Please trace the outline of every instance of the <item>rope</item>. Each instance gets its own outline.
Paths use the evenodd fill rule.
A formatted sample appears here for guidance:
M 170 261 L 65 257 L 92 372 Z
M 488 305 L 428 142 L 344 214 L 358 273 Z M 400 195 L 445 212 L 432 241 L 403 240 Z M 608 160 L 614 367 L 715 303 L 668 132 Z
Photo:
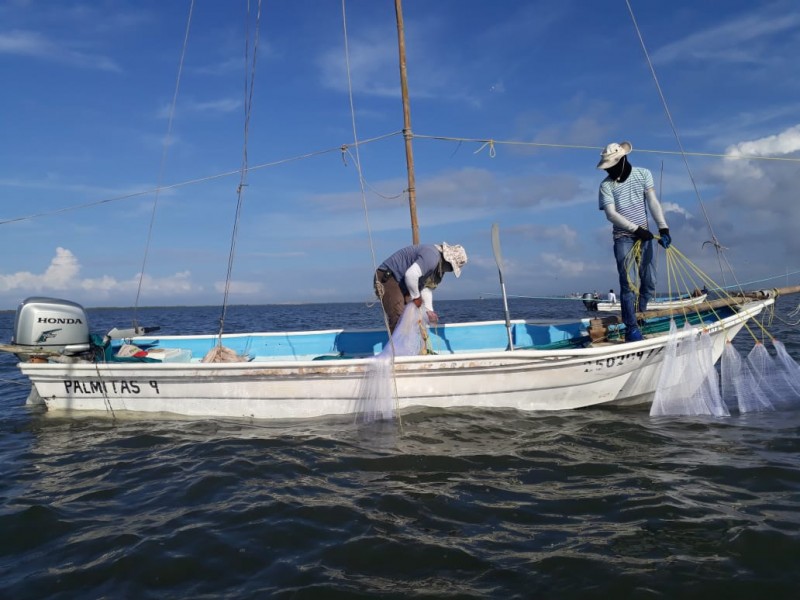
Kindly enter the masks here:
M 668 270 L 668 280 L 677 284 L 681 284 L 687 293 L 703 286 L 723 293 L 721 297 L 735 304 L 740 299 L 725 291 L 696 265 L 682 253 L 672 244 L 666 251 Z M 765 338 L 774 339 L 762 322 L 756 319 L 751 319 L 757 324 L 761 334 L 760 337 L 755 333 L 748 320 L 743 325 L 756 343 Z M 699 318 L 701 314 L 699 305 L 689 307 Z M 770 321 L 775 317 L 774 304 L 767 313 Z M 708 309 L 719 319 L 720 317 L 717 311 L 713 306 Z M 686 316 L 686 308 L 683 308 L 684 316 Z
M 640 289 L 637 283 L 642 255 L 642 241 L 637 239 L 625 257 L 624 262 L 628 283 L 628 287 L 634 295 L 634 306 L 638 306 L 640 293 Z
M 711 238 L 709 242 L 713 245 L 716 252 L 720 270 L 724 282 L 724 272 L 722 261 L 723 248 L 715 234 L 704 203 L 688 161 L 687 156 L 670 111 L 642 35 L 629 0 L 625 0 L 630 15 L 658 93 L 667 118 L 678 146 L 679 152 L 682 158 L 696 196 L 704 216 Z M 726 260 L 731 273 L 734 272 Z
M 174 92 L 169 111 L 167 130 L 163 146 L 161 160 L 150 220 L 148 228 L 142 264 L 139 274 L 133 310 L 133 325 L 137 327 L 137 315 L 144 277 L 158 204 L 161 186 L 166 166 L 167 151 L 171 144 L 172 131 L 175 111 L 188 41 L 194 6 L 194 0 L 191 0 L 187 20 L 184 38 L 179 63 Z
M 489 150 L 488 154 L 490 158 L 496 158 L 496 150 L 494 140 L 489 140 L 476 150 L 472 154 L 477 154 L 481 152 L 485 148 L 488 146 Z
M 230 291 L 238 231 L 243 204 L 248 171 L 248 157 L 247 153 L 249 133 L 249 124 L 251 116 L 260 26 L 261 12 L 261 0 L 258 0 L 253 47 L 252 62 L 249 57 L 250 43 L 250 23 L 252 19 L 250 13 L 250 4 L 248 0 L 246 7 L 245 49 L 244 57 L 245 63 L 244 96 L 245 94 L 242 154 L 242 159 L 239 184 L 237 188 L 237 201 L 228 261 L 221 313 L 219 321 L 219 328 L 218 347 L 222 347 L 222 338 Z M 247 68 L 249 64 L 250 69 L 248 82 Z
M 494 158 L 496 154 L 496 146 L 516 146 L 538 148 L 577 150 L 604 150 L 603 146 L 530 142 L 515 140 L 500 140 L 492 138 L 475 138 L 414 133 L 414 139 L 452 142 L 460 144 L 469 143 L 481 144 L 480 148 L 473 153 L 478 153 L 486 147 L 490 148 L 490 157 Z M 788 162 L 800 164 L 800 158 L 794 157 L 781 157 L 740 154 L 724 154 L 716 153 L 679 151 L 641 148 L 637 147 L 636 152 L 660 155 L 715 158 L 734 160 L 758 160 Z
M 154 188 L 112 197 L 53 210 L 0 220 L 0 225 L 31 220 L 44 217 L 56 215 L 76 210 L 94 207 L 110 203 L 153 194 L 162 191 L 185 187 L 236 175 L 241 175 L 241 167 L 238 169 L 168 185 L 164 185 Z M 347 149 L 349 145 L 341 145 L 251 166 L 246 169 L 247 173 L 266 168 L 270 168 L 335 152 L 340 152 Z M 399 130 L 358 142 L 359 146 L 384 140 L 402 134 Z
M 342 15 L 343 35 L 350 113 L 354 144 L 355 155 L 346 150 L 353 158 L 359 180 L 359 184 L 370 251 L 373 266 L 372 273 L 376 273 L 378 265 L 375 252 L 365 188 L 366 184 L 361 165 L 355 112 L 347 26 L 346 0 L 342 0 Z M 391 355 L 391 363 L 393 398 L 399 428 L 401 432 L 403 427 L 401 415 L 399 409 L 399 397 L 395 367 L 395 347 L 386 312 L 383 308 L 383 285 L 375 285 L 381 301 L 380 303 L 384 324 L 392 350 Z
M 168 190 L 177 189 L 235 175 L 241 175 L 242 169 L 238 169 L 135 192 L 38 213 L 4 219 L 0 219 L 0 225 L 30 220 L 98 206 L 114 202 L 136 198 Z M 583 145 L 551 144 L 519 141 L 476 138 L 465 138 L 419 134 L 414 134 L 414 139 L 464 143 L 476 143 L 481 144 L 480 150 L 489 145 L 493 148 L 489 156 L 496 157 L 496 146 L 522 146 L 576 150 L 602 150 L 602 147 Z M 358 147 L 382 141 L 395 136 L 401 135 L 403 131 L 394 131 L 371 138 L 357 141 L 351 144 L 341 144 L 336 146 L 250 166 L 246 168 L 247 173 L 267 168 L 271 168 L 336 152 L 341 154 L 351 147 Z M 680 155 L 690 157 L 706 157 L 727 159 L 781 161 L 800 164 L 800 158 L 784 157 L 770 157 L 751 155 L 732 155 L 692 152 L 681 152 L 662 150 L 637 148 L 637 153 L 649 153 L 663 155 Z M 376 191 L 377 195 L 390 199 L 402 196 L 404 192 L 395 196 L 385 196 Z

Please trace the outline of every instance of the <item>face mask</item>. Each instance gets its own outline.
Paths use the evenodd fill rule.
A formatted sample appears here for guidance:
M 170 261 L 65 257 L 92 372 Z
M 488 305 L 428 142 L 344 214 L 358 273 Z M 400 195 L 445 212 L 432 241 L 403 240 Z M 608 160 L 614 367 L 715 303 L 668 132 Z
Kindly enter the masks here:
M 631 168 L 630 164 L 627 160 L 627 157 L 623 157 L 617 164 L 606 169 L 605 170 L 610 178 L 618 182 L 625 181 L 630 173 Z

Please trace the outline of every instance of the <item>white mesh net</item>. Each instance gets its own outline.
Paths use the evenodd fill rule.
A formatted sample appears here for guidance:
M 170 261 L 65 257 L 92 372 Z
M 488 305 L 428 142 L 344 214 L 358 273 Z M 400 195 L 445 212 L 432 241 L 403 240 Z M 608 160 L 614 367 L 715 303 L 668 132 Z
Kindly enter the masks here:
M 662 368 L 650 414 L 654 416 L 677 415 L 703 415 L 726 416 L 730 414 L 722 399 L 719 389 L 719 379 L 714 365 L 711 336 L 705 332 L 699 333 L 689 325 L 685 325 L 681 336 L 673 319 L 670 326 L 669 339 L 665 348 Z
M 743 361 L 739 353 L 731 342 L 727 342 L 723 351 L 721 367 L 722 379 L 722 393 L 725 403 L 732 408 L 738 408 L 740 413 L 772 410 L 772 405 L 768 402 L 765 392 L 761 388 L 751 366 L 750 361 Z
M 791 408 L 800 406 L 800 366 L 789 356 L 781 342 L 773 339 L 773 345 L 776 351 L 776 356 L 770 355 L 764 344 L 756 343 L 744 361 L 732 345 L 728 343 L 722 358 L 723 386 L 723 396 L 730 405 L 738 407 L 740 413 L 769 411 Z
M 800 366 L 789 355 L 783 343 L 773 338 L 772 343 L 776 351 L 776 355 L 775 359 L 782 376 L 788 384 L 787 397 L 793 407 L 800 406 Z
M 356 407 L 356 419 L 360 422 L 368 423 L 380 420 L 393 419 L 396 415 L 396 391 L 394 373 L 394 357 L 425 354 L 427 350 L 429 323 L 426 310 L 409 302 L 390 339 L 380 354 L 370 359 L 361 382 Z
M 773 339 L 772 343 L 776 352 L 775 356 L 771 355 L 764 344 L 756 343 L 744 361 L 732 344 L 727 344 L 722 356 L 722 394 L 727 404 L 732 408 L 737 408 L 740 413 L 773 411 L 800 407 L 800 366 L 789 355 L 781 341 Z
M 766 410 L 774 410 L 784 404 L 786 383 L 782 379 L 781 374 L 763 343 L 756 343 L 749 353 L 747 358 L 753 377 L 763 396 L 762 400 L 766 406 Z

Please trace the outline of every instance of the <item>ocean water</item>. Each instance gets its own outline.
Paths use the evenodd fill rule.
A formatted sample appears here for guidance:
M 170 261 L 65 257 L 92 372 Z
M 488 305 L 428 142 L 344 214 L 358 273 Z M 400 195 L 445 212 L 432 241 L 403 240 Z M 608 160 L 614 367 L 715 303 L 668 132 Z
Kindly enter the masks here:
M 65 418 L 34 412 L 24 406 L 29 387 L 19 375 L 12 356 L 0 355 L 0 598 L 80 598 L 796 598 L 800 582 L 800 409 L 723 418 L 695 417 L 650 418 L 646 409 L 598 409 L 553 413 L 526 413 L 504 410 L 419 411 L 404 413 L 401 422 L 358 425 L 343 417 L 290 422 L 166 419 Z M 371 326 L 381 324 L 376 308 L 357 304 L 230 307 L 226 320 L 226 331 Z M 162 334 L 216 331 L 219 308 L 141 308 L 137 320 L 144 325 L 160 325 Z M 510 299 L 511 316 L 548 319 L 584 316 L 581 302 Z M 441 318 L 448 321 L 502 318 L 502 302 L 493 299 L 436 303 Z M 788 315 L 796 302 L 781 298 L 770 329 L 800 361 L 800 333 Z M 131 310 L 90 310 L 93 331 L 131 324 Z M 14 313 L 0 313 L 0 341 L 10 340 Z M 744 331 L 736 340 L 744 352 L 754 344 Z

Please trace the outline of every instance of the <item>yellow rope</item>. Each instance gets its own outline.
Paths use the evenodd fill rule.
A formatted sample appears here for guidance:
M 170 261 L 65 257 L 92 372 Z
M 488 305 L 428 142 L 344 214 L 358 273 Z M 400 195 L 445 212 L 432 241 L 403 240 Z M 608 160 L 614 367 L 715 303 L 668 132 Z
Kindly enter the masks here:
M 641 241 L 637 239 L 626 256 L 624 262 L 629 289 L 634 293 L 634 306 L 638 306 L 638 302 L 640 294 L 640 288 L 638 284 L 639 270 L 639 266 L 641 262 L 642 252 L 642 245 Z
M 740 299 L 726 291 L 681 252 L 675 245 L 671 244 L 665 251 L 666 261 L 666 285 L 669 298 L 679 298 L 685 295 L 694 296 L 702 288 L 713 289 L 719 292 L 722 298 L 734 305 Z M 638 306 L 638 301 L 640 294 L 639 270 L 642 254 L 642 242 L 637 240 L 625 258 L 625 266 L 629 289 L 634 293 L 634 306 Z M 774 304 L 767 312 L 767 326 L 759 319 L 748 320 L 743 325 L 756 343 L 760 343 L 765 338 L 774 339 L 767 329 L 775 315 Z M 695 314 L 703 325 L 700 303 L 682 307 L 678 309 L 686 319 L 691 314 Z M 721 316 L 713 306 L 704 310 L 710 310 L 718 320 Z M 757 324 L 758 330 L 751 326 L 751 320 Z M 656 235 L 655 240 L 661 239 Z
M 722 288 L 679 250 L 673 243 L 666 251 L 668 288 L 672 289 L 674 284 L 676 291 L 683 289 L 685 293 L 691 294 L 702 287 L 718 291 L 722 298 L 734 303 L 740 299 Z M 745 322 L 744 327 L 757 344 L 765 337 L 774 340 L 774 336 L 770 334 L 766 326 L 759 319 L 753 319 Z M 681 307 L 685 317 L 689 312 L 693 312 L 699 317 L 701 316 L 699 304 L 688 307 Z M 755 322 L 760 330 L 761 336 L 759 337 L 750 325 L 751 321 Z M 716 308 L 710 307 L 711 311 L 717 318 L 721 318 Z M 768 312 L 768 315 L 774 315 L 774 305 Z

